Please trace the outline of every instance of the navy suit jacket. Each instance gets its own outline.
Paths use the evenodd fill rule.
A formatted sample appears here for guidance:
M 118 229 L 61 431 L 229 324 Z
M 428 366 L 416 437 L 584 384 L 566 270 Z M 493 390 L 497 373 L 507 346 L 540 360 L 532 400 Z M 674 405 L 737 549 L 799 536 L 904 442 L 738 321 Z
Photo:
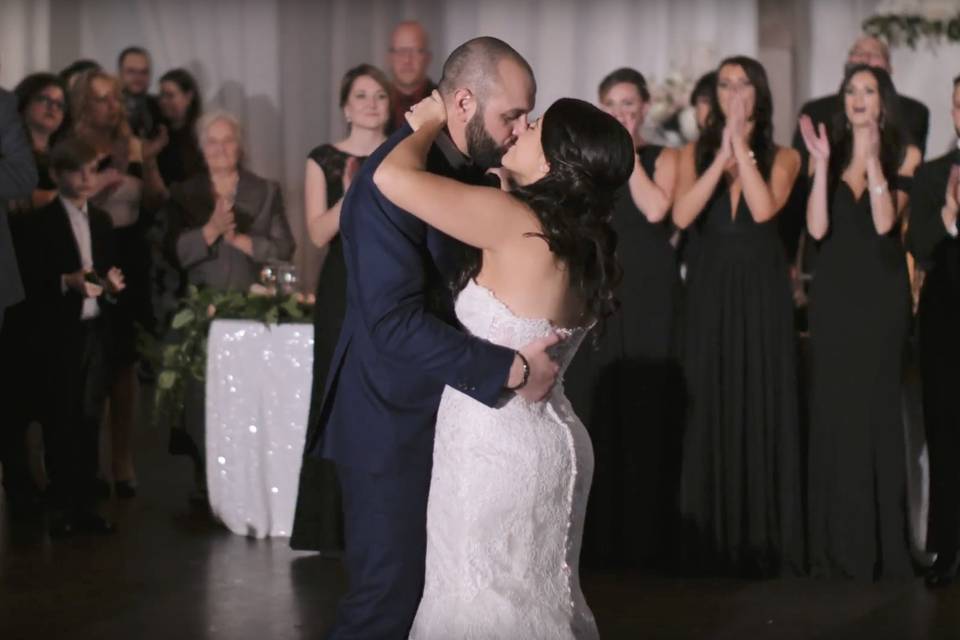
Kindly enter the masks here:
M 347 269 L 347 312 L 327 378 L 327 386 L 315 437 L 306 444 L 308 453 L 325 457 L 339 464 L 377 473 L 396 472 L 408 466 L 431 464 L 436 415 L 444 385 L 449 385 L 492 407 L 501 398 L 515 352 L 468 335 L 455 324 L 448 274 L 437 265 L 448 266 L 458 243 L 388 201 L 373 183 L 372 175 L 388 152 L 413 131 L 408 125 L 401 128 L 369 157 L 358 173 L 341 206 L 340 230 Z M 477 182 L 477 172 L 467 177 L 434 148 L 427 163 L 430 171 Z

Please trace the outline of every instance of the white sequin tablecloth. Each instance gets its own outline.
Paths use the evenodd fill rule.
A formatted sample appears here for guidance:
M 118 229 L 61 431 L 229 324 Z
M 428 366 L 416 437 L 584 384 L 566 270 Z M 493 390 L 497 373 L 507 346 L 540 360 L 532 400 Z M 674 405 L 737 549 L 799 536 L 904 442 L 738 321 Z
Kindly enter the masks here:
M 212 323 L 209 334 L 206 388 L 206 441 L 207 483 L 211 510 L 233 533 L 259 538 L 291 535 L 311 392 L 313 346 L 313 326 L 306 324 L 266 325 L 257 321 L 219 320 Z

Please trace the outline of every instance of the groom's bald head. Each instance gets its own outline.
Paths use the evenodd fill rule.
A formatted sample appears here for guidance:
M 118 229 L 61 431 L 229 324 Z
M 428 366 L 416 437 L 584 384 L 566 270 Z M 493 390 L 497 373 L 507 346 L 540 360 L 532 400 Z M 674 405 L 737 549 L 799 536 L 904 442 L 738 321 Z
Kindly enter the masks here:
M 447 108 L 448 131 L 460 150 L 470 156 L 481 166 L 497 166 L 501 156 L 515 141 L 519 129 L 526 126 L 526 114 L 534 107 L 536 86 L 532 70 L 526 60 L 506 42 L 492 37 L 479 37 L 466 42 L 453 51 L 444 64 L 439 89 Z
M 455 49 L 445 61 L 439 86 L 440 92 L 446 97 L 458 89 L 465 88 L 470 90 L 482 100 L 506 80 L 524 80 L 530 94 L 535 96 L 536 86 L 533 72 L 528 63 L 518 52 L 505 42 L 493 37 L 485 36 L 469 40 Z M 513 71 L 514 78 L 503 78 L 504 67 L 511 67 L 506 71 Z

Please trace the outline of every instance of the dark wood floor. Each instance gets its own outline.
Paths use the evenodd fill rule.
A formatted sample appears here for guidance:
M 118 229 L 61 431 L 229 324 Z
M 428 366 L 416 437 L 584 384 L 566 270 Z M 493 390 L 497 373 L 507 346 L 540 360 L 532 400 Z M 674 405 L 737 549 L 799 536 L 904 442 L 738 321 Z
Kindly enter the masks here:
M 188 506 L 189 462 L 165 455 L 165 434 L 144 428 L 140 436 L 140 495 L 133 501 L 105 505 L 120 529 L 112 538 L 78 538 L 52 543 L 39 526 L 12 526 L 4 516 L 0 532 L 0 640 L 95 639 L 170 639 L 280 640 L 322 637 L 345 583 L 339 562 L 289 550 L 285 539 L 258 541 L 235 536 Z M 604 639 L 784 639 L 817 638 L 828 640 L 875 639 L 960 639 L 960 587 L 930 593 L 920 581 L 870 585 L 800 579 L 758 582 L 678 579 L 643 575 L 586 574 L 582 581 Z

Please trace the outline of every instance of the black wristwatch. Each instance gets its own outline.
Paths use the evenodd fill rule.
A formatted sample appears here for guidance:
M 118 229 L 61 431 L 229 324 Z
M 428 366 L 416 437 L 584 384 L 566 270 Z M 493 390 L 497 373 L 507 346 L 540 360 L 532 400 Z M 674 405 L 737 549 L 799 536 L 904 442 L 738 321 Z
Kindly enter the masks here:
M 524 387 L 528 383 L 530 374 L 530 368 L 528 360 L 523 354 L 518 351 L 515 351 L 516 356 L 520 357 L 523 367 L 523 374 L 521 382 L 517 385 L 513 387 L 505 387 L 509 391 L 516 391 Z

